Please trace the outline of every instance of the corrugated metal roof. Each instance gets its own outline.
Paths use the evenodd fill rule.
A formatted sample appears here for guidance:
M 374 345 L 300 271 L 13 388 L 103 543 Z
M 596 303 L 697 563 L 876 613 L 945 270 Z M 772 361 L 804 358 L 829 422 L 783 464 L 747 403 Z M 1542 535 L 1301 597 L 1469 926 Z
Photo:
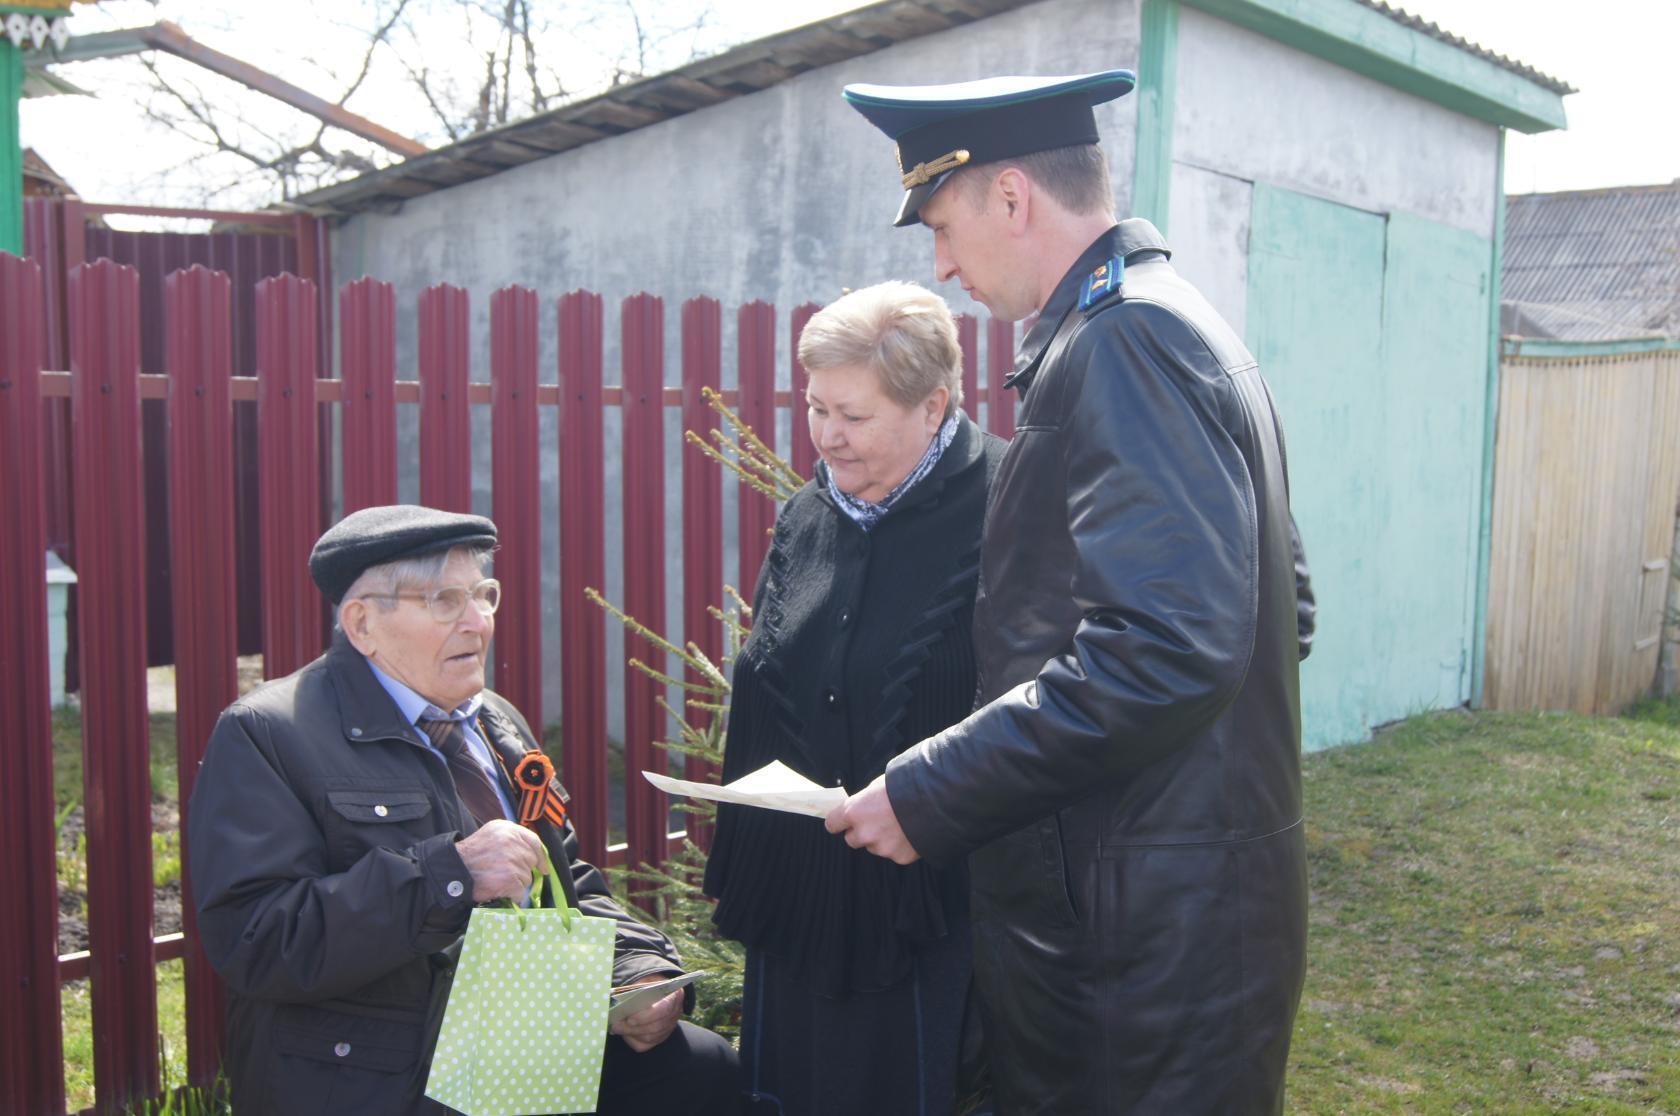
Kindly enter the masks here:
M 1356 0 L 1361 4 L 1403 25 L 1472 54 L 1525 78 L 1553 93 L 1565 96 L 1579 91 L 1560 79 L 1548 75 L 1524 63 L 1493 51 L 1478 44 L 1447 31 L 1439 26 L 1379 0 Z
M 636 129 L 774 85 L 806 71 L 876 51 L 893 44 L 1025 6 L 1038 0 L 882 0 L 876 3 L 754 41 L 663 74 L 618 86 L 599 94 L 470 137 L 382 169 L 299 196 L 291 204 L 319 214 L 344 215 L 362 211 L 395 211 L 404 200 L 484 177 L 582 145 Z M 1410 28 L 1472 54 L 1558 94 L 1575 92 L 1566 84 L 1378 0 L 1354 1 Z
M 1507 199 L 1502 282 L 1502 333 L 1561 340 L 1601 340 L 1680 335 L 1680 179 L 1670 184 L 1513 196 Z

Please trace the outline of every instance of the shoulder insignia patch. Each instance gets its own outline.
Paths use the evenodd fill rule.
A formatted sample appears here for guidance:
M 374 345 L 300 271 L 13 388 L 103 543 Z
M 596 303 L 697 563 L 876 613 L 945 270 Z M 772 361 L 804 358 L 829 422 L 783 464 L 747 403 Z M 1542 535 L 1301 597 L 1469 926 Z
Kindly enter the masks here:
M 1081 311 L 1086 311 L 1121 290 L 1123 280 L 1124 262 L 1121 257 L 1111 257 L 1108 261 L 1094 269 L 1088 278 L 1081 293 L 1078 305 Z

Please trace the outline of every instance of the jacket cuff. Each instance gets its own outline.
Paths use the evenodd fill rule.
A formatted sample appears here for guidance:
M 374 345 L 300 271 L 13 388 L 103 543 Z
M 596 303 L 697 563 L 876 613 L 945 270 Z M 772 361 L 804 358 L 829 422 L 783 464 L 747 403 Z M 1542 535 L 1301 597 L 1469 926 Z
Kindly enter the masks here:
M 453 929 L 457 931 L 464 928 L 472 909 L 473 880 L 456 847 L 457 833 L 448 832 L 431 836 L 413 848 L 427 889 L 429 902 L 424 927 L 429 932 Z
M 938 823 L 943 814 L 931 794 L 928 785 L 928 742 L 924 741 L 899 755 L 889 762 L 885 772 L 886 792 L 901 828 L 919 856 L 935 868 L 946 868 L 962 860 L 970 850 L 950 828 Z
M 612 978 L 614 988 L 620 988 L 654 977 L 663 979 L 682 975 L 684 970 L 674 965 L 668 957 L 653 953 L 635 951 L 618 953 L 615 957 Z M 695 1004 L 695 984 L 691 983 L 684 988 L 684 1014 L 692 1012 Z

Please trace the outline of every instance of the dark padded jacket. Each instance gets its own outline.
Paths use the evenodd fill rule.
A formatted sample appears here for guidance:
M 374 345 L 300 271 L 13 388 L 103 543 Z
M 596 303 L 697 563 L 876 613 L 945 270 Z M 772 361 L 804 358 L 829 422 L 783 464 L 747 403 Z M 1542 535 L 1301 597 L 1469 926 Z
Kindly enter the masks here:
M 477 825 L 460 807 L 446 764 L 401 713 L 360 654 L 340 636 L 328 653 L 292 675 L 251 691 L 223 713 L 214 731 L 189 805 L 189 859 L 200 932 L 208 958 L 229 987 L 227 1073 L 240 1116 L 352 1113 L 367 1116 L 447 1111 L 421 1096 L 455 952 L 471 910 L 472 880 L 454 845 Z M 538 828 L 572 906 L 619 922 L 614 985 L 681 969 L 675 950 L 665 936 L 635 920 L 613 901 L 601 873 L 578 858 L 575 832 L 543 821 Z M 487 690 L 479 723 L 510 767 L 535 742 L 514 707 Z
M 1025 340 L 1013 381 L 1025 391 L 1016 432 L 990 494 L 975 615 L 980 707 L 969 718 L 896 758 L 888 767 L 888 794 L 910 840 L 935 865 L 970 857 L 976 968 L 999 1114 L 1236 1114 L 1281 1112 L 1283 1072 L 1304 970 L 1306 885 L 1299 764 L 1298 662 L 1310 639 L 1310 596 L 1290 517 L 1283 440 L 1271 396 L 1251 354 L 1202 297 L 1176 274 L 1157 230 L 1135 219 L 1111 228 L 1071 267 Z M 1081 309 L 1079 299 L 1109 260 L 1124 260 L 1122 288 Z

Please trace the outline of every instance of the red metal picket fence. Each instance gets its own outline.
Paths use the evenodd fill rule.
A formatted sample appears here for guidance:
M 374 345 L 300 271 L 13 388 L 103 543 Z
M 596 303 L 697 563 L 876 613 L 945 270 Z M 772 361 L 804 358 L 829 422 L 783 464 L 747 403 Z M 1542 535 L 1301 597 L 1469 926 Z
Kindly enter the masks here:
M 68 321 L 66 297 L 69 272 L 79 264 L 103 258 L 135 267 L 140 273 L 140 367 L 144 373 L 163 370 L 166 346 L 164 304 L 167 275 L 197 263 L 226 273 L 232 284 L 231 365 L 236 376 L 253 376 L 256 367 L 255 286 L 263 279 L 290 272 L 331 288 L 325 223 L 307 215 L 96 204 L 74 197 L 24 199 L 24 254 L 43 267 L 45 329 L 41 334 L 45 369 L 67 369 Z M 70 400 L 54 398 L 46 403 L 45 511 L 48 547 L 73 568 L 78 565 L 73 514 Z M 148 661 L 155 666 L 173 661 L 173 571 L 166 523 L 161 515 L 145 524 Z M 236 553 L 242 569 L 258 566 L 256 408 L 254 400 L 234 406 Z M 163 399 L 142 399 L 142 465 L 147 504 L 164 507 L 170 488 L 166 408 Z M 105 217 L 122 216 L 191 218 L 216 222 L 210 232 L 121 231 L 107 226 Z M 238 595 L 240 650 L 251 653 L 260 649 L 260 606 L 254 578 Z M 323 295 L 322 360 L 330 369 L 330 301 Z M 68 683 L 77 688 L 73 630 Z
M 490 297 L 490 382 L 471 383 L 468 293 L 441 283 L 419 296 L 418 380 L 397 379 L 393 287 L 363 278 L 338 292 L 340 378 L 322 380 L 321 299 L 314 283 L 288 274 L 263 280 L 255 289 L 256 376 L 233 376 L 233 287 L 227 275 L 198 266 L 168 275 L 161 305 L 167 346 L 162 373 L 141 374 L 141 277 L 108 259 L 70 269 L 65 287 L 68 371 L 44 370 L 44 277 L 34 261 L 0 256 L 0 517 L 10 528 L 0 553 L 0 767 L 9 807 L 0 813 L 0 867 L 13 898 L 0 913 L 0 1112 L 52 1116 L 64 1112 L 59 984 L 91 976 L 98 1111 L 113 1112 L 158 1090 L 155 961 L 185 957 L 189 1081 L 213 1080 L 222 1041 L 221 991 L 196 942 L 190 889 L 183 878 L 184 932 L 153 940 L 148 752 L 145 525 L 164 517 L 177 592 L 173 598 L 180 801 L 185 804 L 215 716 L 236 697 L 237 594 L 252 575 L 237 559 L 233 409 L 240 400 L 257 405 L 262 652 L 267 677 L 289 674 L 324 650 L 328 629 L 305 563 L 325 513 L 318 440 L 322 415 L 338 408 L 343 511 L 397 501 L 397 411 L 419 406 L 421 500 L 442 507 L 470 509 L 472 410 L 490 409 L 494 514 L 504 531 L 496 569 L 506 588 L 494 643 L 495 685 L 536 725 L 544 725 L 541 576 L 545 563 L 559 563 L 563 768 L 585 857 L 607 863 L 661 861 L 670 849 L 668 802 L 640 778 L 625 785 L 627 845 L 608 848 L 607 648 L 605 615 L 582 592 L 606 584 L 606 453 L 622 457 L 622 606 L 656 631 L 665 629 L 667 552 L 680 546 L 683 633 L 715 659 L 724 637 L 705 609 L 723 602 L 723 488 L 734 479 L 688 452 L 672 492 L 663 443 L 672 423 L 703 432 L 717 425 L 700 392 L 722 384 L 724 307 L 701 297 L 681 306 L 680 386 L 667 386 L 663 302 L 643 293 L 619 308 L 620 384 L 604 382 L 604 300 L 584 290 L 558 298 L 558 382 L 538 381 L 538 294 L 512 285 Z M 86 954 L 57 957 L 51 726 L 46 661 L 44 468 L 49 444 L 43 417 L 56 400 L 67 400 L 72 414 L 91 944 Z M 789 390 L 776 390 L 778 332 L 787 329 L 788 353 L 815 307 L 801 306 L 779 321 L 775 307 L 753 302 L 733 314 L 738 387 L 723 396 L 774 448 L 778 408 L 792 408 L 792 444 L 779 448 L 808 476 L 815 456 L 798 417 L 805 376 L 790 356 Z M 1012 359 L 1013 327 L 988 323 L 986 390 L 979 390 L 979 323 L 961 319 L 967 406 L 1005 436 L 1013 429 L 1012 395 L 999 387 Z M 670 735 L 655 683 L 634 671 L 624 673 L 625 769 L 661 766 L 654 742 Z M 171 491 L 167 509 L 149 506 L 141 466 L 143 400 L 166 405 Z M 776 510 L 765 496 L 739 488 L 737 586 L 753 586 Z M 558 410 L 558 491 L 541 491 L 539 415 Z M 544 555 L 537 525 L 546 499 L 557 503 L 561 552 Z M 609 449 L 603 432 L 609 408 L 622 412 L 621 444 Z M 681 499 L 682 536 L 667 538 L 665 507 Z

